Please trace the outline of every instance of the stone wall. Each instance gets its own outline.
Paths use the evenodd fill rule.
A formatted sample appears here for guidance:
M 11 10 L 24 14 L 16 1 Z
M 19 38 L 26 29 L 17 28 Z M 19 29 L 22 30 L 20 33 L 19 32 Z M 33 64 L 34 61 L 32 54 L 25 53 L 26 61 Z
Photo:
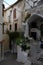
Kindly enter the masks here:
M 4 52 L 3 41 L 2 42 L 3 38 L 2 29 L 3 18 L 2 13 L 2 8 L 3 0 L 0 0 L 0 61 L 3 60 L 4 56 Z M 1 46 L 1 42 L 2 44 L 2 49 Z
M 4 34 L 3 36 L 4 42 L 3 41 L 4 47 L 4 52 L 10 51 L 9 50 L 9 38 L 8 34 Z
M 42 16 L 43 16 L 43 5 L 40 5 L 34 8 L 29 9 L 28 11 L 32 14 L 38 14 Z
M 0 40 L 2 40 L 2 25 L 3 21 L 2 10 L 2 6 L 3 0 L 0 0 Z

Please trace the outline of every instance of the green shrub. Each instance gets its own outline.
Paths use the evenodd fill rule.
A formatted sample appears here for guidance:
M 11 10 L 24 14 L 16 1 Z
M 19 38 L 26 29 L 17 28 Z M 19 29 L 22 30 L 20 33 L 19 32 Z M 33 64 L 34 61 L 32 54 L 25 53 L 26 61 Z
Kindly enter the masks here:
M 21 47 L 23 51 L 29 50 L 30 48 L 30 46 L 28 46 L 25 44 L 23 45 L 22 43 Z
M 19 38 L 16 39 L 16 44 L 18 45 L 22 44 L 23 40 L 23 39 L 19 37 Z
M 13 39 L 11 40 L 18 38 L 19 36 L 19 32 L 9 32 L 8 34 L 10 39 Z
M 19 36 L 22 38 L 24 38 L 24 32 L 19 32 Z
M 9 40 L 14 41 L 15 41 L 18 46 L 21 42 L 21 41 L 24 37 L 24 33 L 22 32 L 7 32 L 7 33 L 9 36 Z

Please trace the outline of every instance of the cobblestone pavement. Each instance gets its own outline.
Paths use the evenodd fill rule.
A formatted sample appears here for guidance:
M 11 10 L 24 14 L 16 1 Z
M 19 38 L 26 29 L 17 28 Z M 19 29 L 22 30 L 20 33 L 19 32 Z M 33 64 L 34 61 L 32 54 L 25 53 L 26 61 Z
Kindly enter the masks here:
M 6 54 L 5 55 L 5 59 L 4 60 L 0 62 L 0 65 L 23 65 L 23 64 L 16 61 L 16 54 L 12 54 L 8 53 Z
M 39 46 L 37 45 L 32 45 L 31 48 L 30 52 L 31 50 L 30 54 L 31 52 L 31 54 L 29 58 L 31 58 L 28 60 L 30 60 L 32 64 L 30 65 L 43 65 L 43 49 L 39 48 Z M 17 55 L 16 57 L 17 54 L 6 53 L 5 55 L 5 59 L 1 62 L 0 61 L 0 65 L 23 65 L 23 63 L 20 63 L 16 61 L 16 59 Z
M 32 47 L 31 45 L 31 58 L 30 56 L 32 64 L 33 65 L 43 65 L 43 49 L 39 48 L 41 47 L 37 45 L 33 45 Z

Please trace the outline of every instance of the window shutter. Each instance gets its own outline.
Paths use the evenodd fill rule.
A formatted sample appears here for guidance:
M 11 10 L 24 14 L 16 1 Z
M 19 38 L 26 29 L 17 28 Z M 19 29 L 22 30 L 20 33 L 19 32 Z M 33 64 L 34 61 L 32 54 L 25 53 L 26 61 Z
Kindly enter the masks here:
M 16 9 L 14 9 L 13 16 L 14 20 L 16 17 Z
M 4 4 L 2 4 L 2 16 L 4 16 L 4 8 L 5 8 Z

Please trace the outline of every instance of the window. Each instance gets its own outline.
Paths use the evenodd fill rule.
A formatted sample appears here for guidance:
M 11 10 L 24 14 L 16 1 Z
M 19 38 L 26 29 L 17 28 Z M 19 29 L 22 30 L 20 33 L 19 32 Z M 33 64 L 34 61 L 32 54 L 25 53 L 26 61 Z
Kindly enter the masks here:
M 13 19 L 17 18 L 16 17 L 16 9 L 14 9 L 13 14 Z
M 17 31 L 17 23 L 15 23 L 15 31 Z
M 11 24 L 10 26 L 10 31 L 11 29 Z
M 12 10 L 10 10 L 10 17 L 12 13 Z
M 35 38 L 33 39 L 36 40 L 36 37 L 37 33 L 35 32 L 31 32 L 31 37 Z
M 2 25 L 2 32 L 4 35 L 4 22 Z
M 5 8 L 4 4 L 2 4 L 2 16 L 4 16 L 4 8 Z

